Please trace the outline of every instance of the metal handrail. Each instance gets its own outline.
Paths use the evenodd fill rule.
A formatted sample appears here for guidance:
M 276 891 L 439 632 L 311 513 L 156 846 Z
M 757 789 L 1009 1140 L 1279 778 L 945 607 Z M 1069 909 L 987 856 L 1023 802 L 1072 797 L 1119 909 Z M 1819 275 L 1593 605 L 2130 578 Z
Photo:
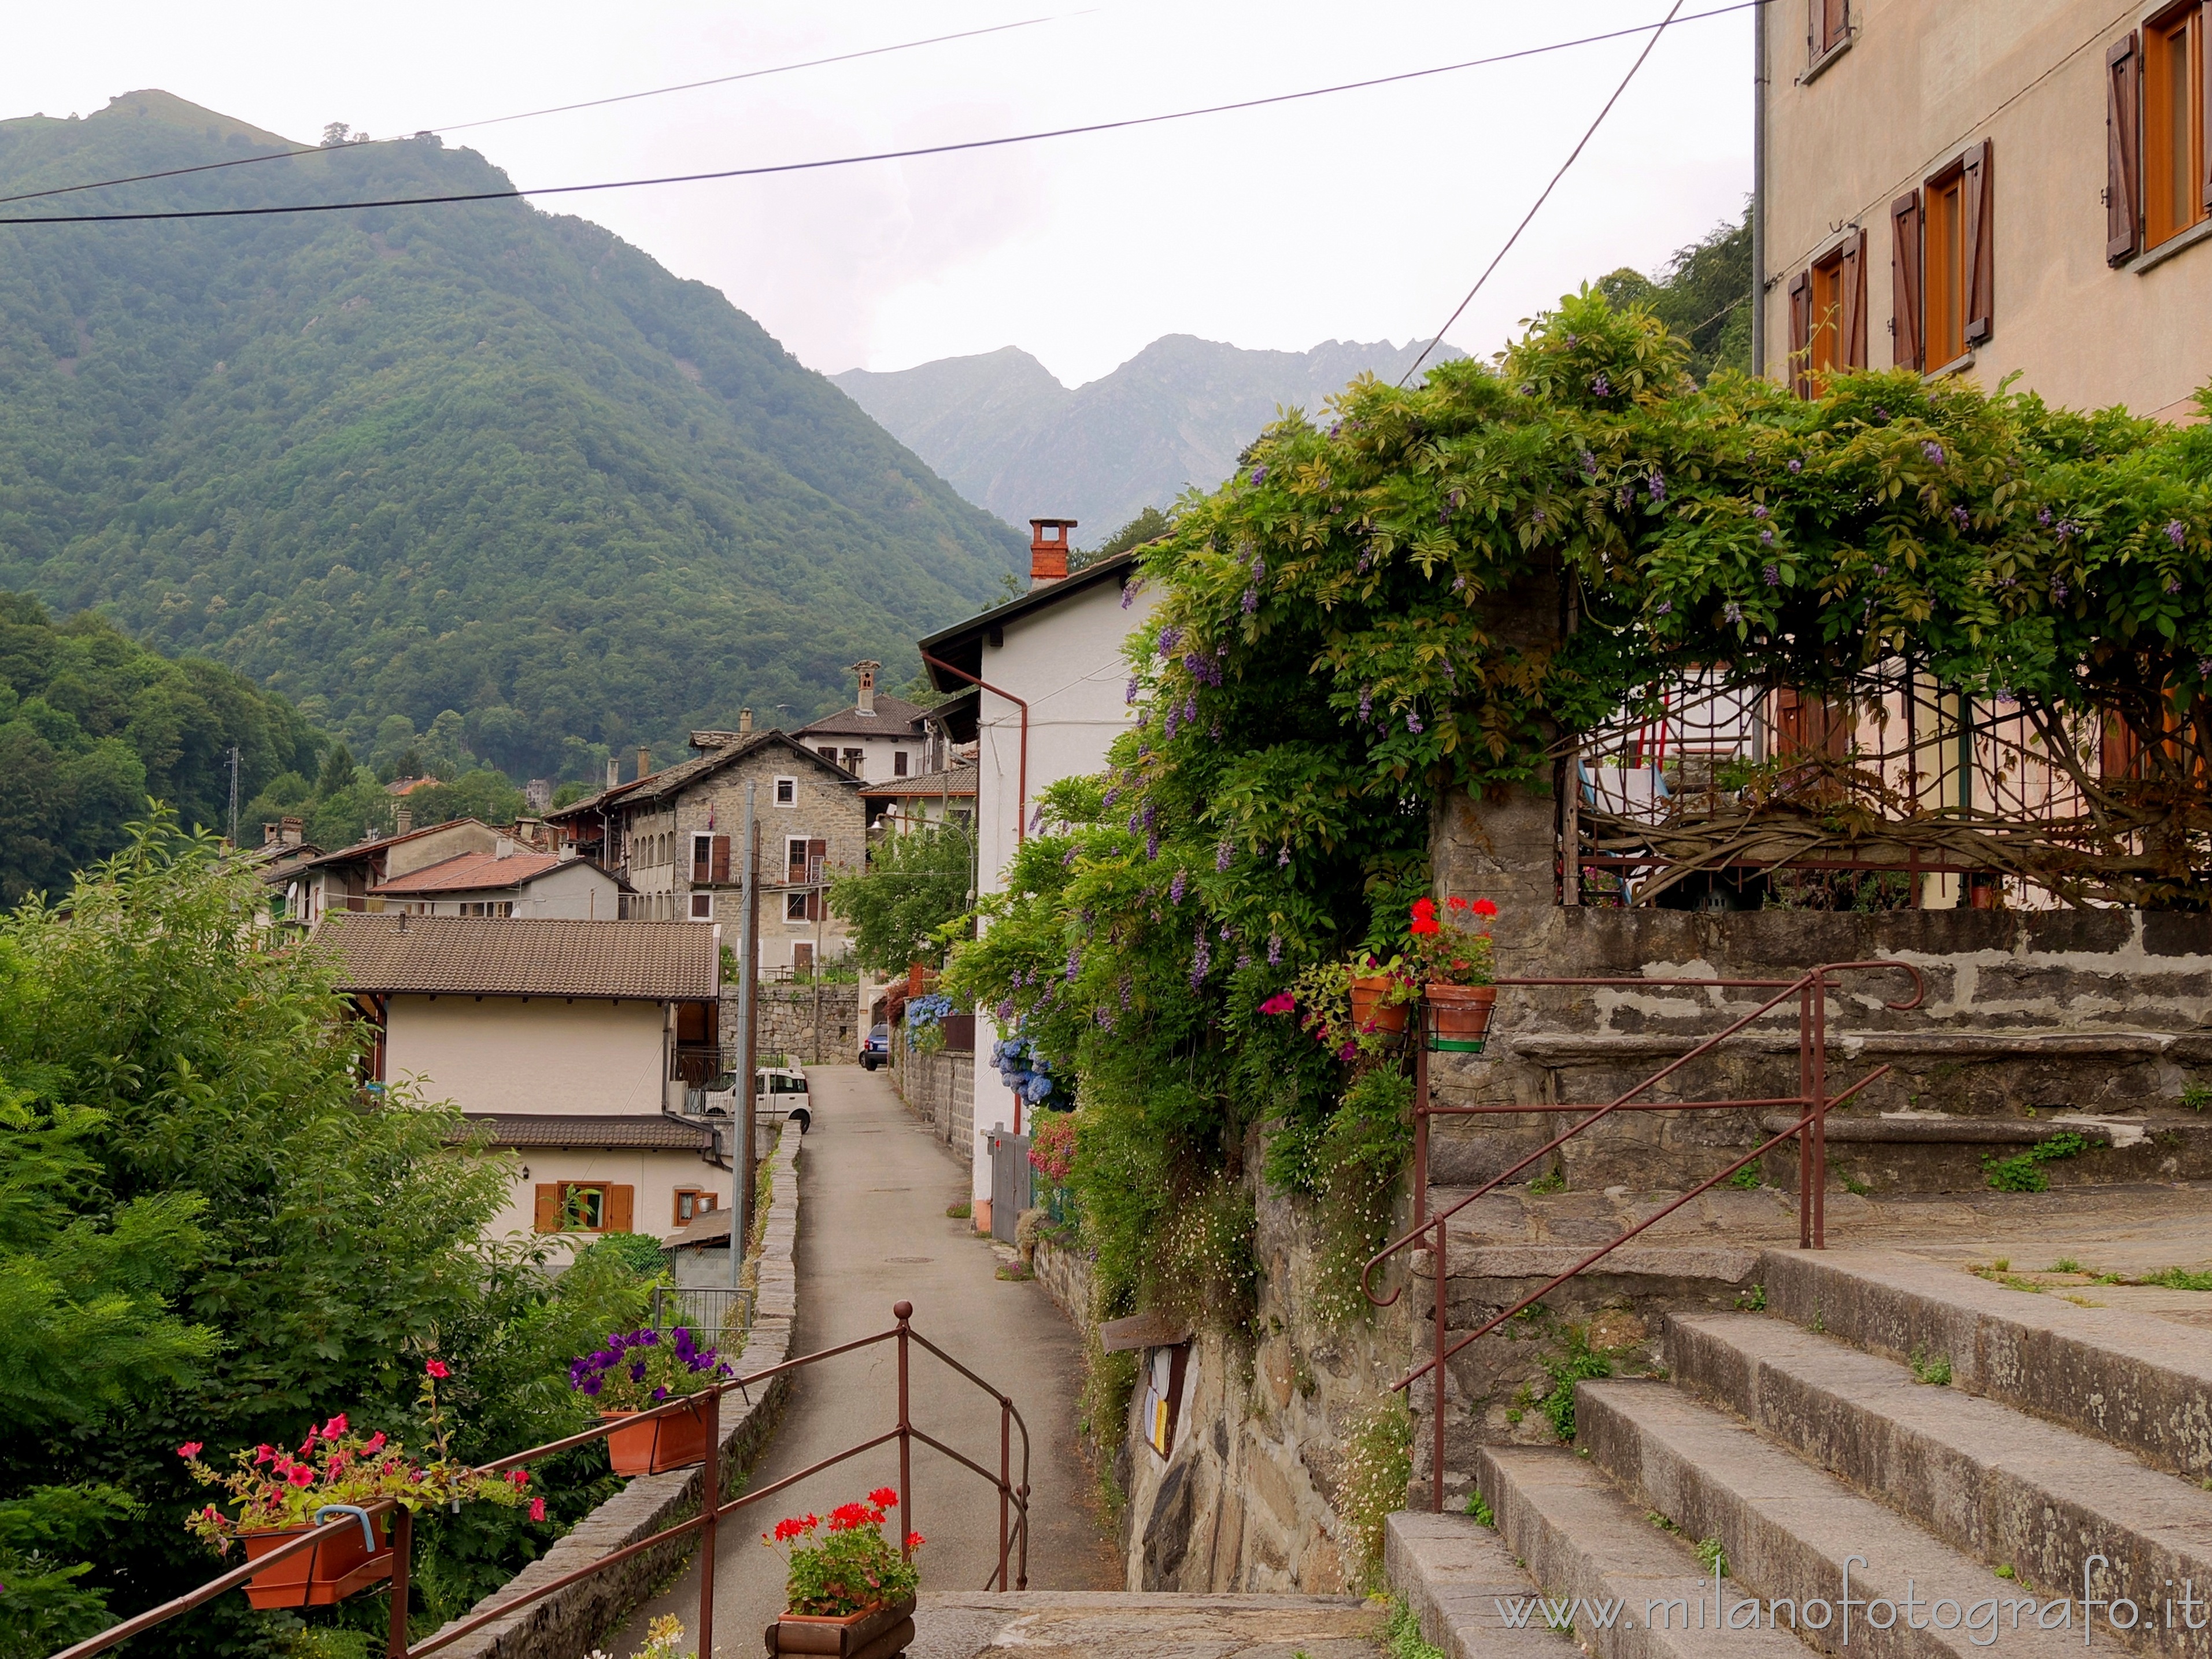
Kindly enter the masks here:
M 1425 1020 L 1418 1021 L 1413 1225 L 1373 1254 L 1362 1268 L 1361 1291 L 1373 1305 L 1388 1307 L 1400 1300 L 1403 1286 L 1377 1295 L 1371 1277 L 1385 1260 L 1427 1240 L 1434 1282 L 1434 1353 L 1393 1385 L 1393 1392 L 1408 1389 L 1425 1374 L 1433 1378 L 1431 1500 L 1438 1513 L 1443 1507 L 1445 1361 L 1652 1225 L 1786 1139 L 1798 1139 L 1800 1248 L 1825 1249 L 1826 1114 L 1891 1070 L 1886 1064 L 1832 1098 L 1826 1091 L 1826 1001 L 1832 975 L 1885 969 L 1909 974 L 1914 988 L 1909 999 L 1883 1005 L 1894 1012 L 1915 1009 L 1925 995 L 1924 976 L 1913 964 L 1887 959 L 1819 964 L 1794 979 L 1594 977 L 1501 977 L 1499 987 L 1596 986 L 1771 989 L 1775 994 L 1606 1103 L 1590 1105 L 1590 1114 L 1434 1216 L 1426 1212 L 1429 1121 L 1433 1116 L 1572 1112 L 1586 1107 L 1544 1103 L 1439 1107 L 1431 1102 Z M 1740 1109 L 1775 1106 L 1802 1109 L 1798 1121 L 1630 1229 L 1457 1342 L 1449 1342 L 1447 1328 L 1448 1224 L 1454 1216 L 1616 1111 L 1656 1109 Z M 1794 993 L 1799 999 L 1800 1094 L 1791 1097 L 1679 1102 L 1639 1102 L 1635 1098 L 1784 1003 Z
M 407 1605 L 411 1569 L 412 1512 L 392 1499 L 379 1500 L 313 1528 L 198 1587 L 55 1654 L 52 1659 L 87 1659 L 245 1583 L 275 1564 L 386 1511 L 392 1511 L 392 1605 L 385 1659 L 420 1659 L 563 1589 L 643 1553 L 696 1534 L 702 1536 L 697 1651 L 712 1653 L 715 1534 L 719 1520 L 824 1470 L 893 1441 L 899 1443 L 898 1528 L 902 1558 L 911 1559 L 911 1443 L 918 1440 L 996 1487 L 1000 1501 L 999 1565 L 983 1588 L 1026 1589 L 1030 1432 L 1012 1401 L 911 1328 L 912 1304 L 903 1301 L 893 1304 L 894 1327 L 723 1382 L 663 1406 L 487 1462 L 471 1473 L 489 1476 L 602 1439 L 637 1422 L 704 1410 L 707 1443 L 699 1512 L 550 1581 L 469 1615 L 416 1644 L 407 1638 Z M 783 1478 L 724 1501 L 720 1496 L 720 1399 L 782 1375 L 887 1341 L 897 1345 L 896 1425 Z M 997 1475 L 913 1424 L 910 1409 L 909 1346 L 915 1342 L 995 1399 L 1000 1407 L 1000 1468 Z M 1021 1429 L 1021 1480 L 1013 1480 L 1011 1431 Z

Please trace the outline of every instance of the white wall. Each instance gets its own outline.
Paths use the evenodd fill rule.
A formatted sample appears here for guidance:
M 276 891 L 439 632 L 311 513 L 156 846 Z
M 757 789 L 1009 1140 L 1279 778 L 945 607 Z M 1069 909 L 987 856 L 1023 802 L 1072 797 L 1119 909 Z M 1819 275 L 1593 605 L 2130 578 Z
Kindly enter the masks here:
M 392 1082 L 414 1075 L 427 1099 L 451 1099 L 465 1112 L 659 1115 L 666 1093 L 663 1006 L 655 1002 L 458 995 L 393 995 L 388 1009 L 386 1075 Z
M 677 1230 L 672 1219 L 675 1189 L 683 1186 L 715 1193 L 723 1206 L 732 1203 L 732 1174 L 694 1153 L 665 1150 L 531 1147 L 505 1150 L 503 1155 L 519 1161 L 507 1203 L 487 1229 L 489 1238 L 535 1230 L 535 1187 L 541 1182 L 605 1182 L 634 1187 L 633 1224 L 637 1232 L 666 1238 Z
M 1137 711 L 1125 701 L 1129 670 L 1122 651 L 1127 637 L 1150 617 L 1153 598 L 1141 585 L 1125 610 L 1121 583 L 1107 580 L 1082 592 L 1006 623 L 1000 647 L 984 646 L 980 677 L 1028 701 L 1027 796 L 1021 795 L 1021 709 L 1006 698 L 984 690 L 979 711 L 977 818 L 979 887 L 985 893 L 1004 890 L 1005 872 L 1042 790 L 1060 779 L 1100 772 L 1113 740 L 1133 722 Z M 1001 1035 L 986 1011 L 978 1010 L 975 1074 L 973 1195 L 988 1199 L 992 1176 L 984 1135 L 996 1124 L 1016 1125 L 1016 1100 L 989 1061 L 990 1047 Z

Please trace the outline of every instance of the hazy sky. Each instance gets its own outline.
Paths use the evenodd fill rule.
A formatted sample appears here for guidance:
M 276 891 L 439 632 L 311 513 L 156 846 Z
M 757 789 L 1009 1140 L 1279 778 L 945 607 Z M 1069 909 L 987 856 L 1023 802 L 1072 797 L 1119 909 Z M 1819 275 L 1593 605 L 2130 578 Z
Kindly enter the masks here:
M 1325 338 L 1426 337 L 1442 323 L 1585 128 L 1642 44 L 1638 36 L 1526 61 L 1253 112 L 988 151 L 792 175 L 556 198 L 543 205 L 603 222 L 680 275 L 714 284 L 816 368 L 890 368 L 1017 343 L 1073 385 L 1102 375 L 1158 335 L 1183 331 L 1249 347 L 1303 349 Z M 1548 6 L 1495 0 L 845 0 L 840 4 L 573 3 L 162 4 L 86 0 L 14 14 L 0 70 L 0 115 L 91 113 L 119 92 L 155 87 L 301 140 L 340 120 L 379 137 L 1033 17 L 1036 26 L 853 63 L 457 134 L 527 186 L 843 155 L 1160 112 L 1430 66 L 1657 20 L 1666 0 L 1586 0 Z M 1740 208 L 1749 185 L 1751 13 L 1740 11 L 1670 30 L 1589 150 L 1449 338 L 1486 353 L 1522 318 L 1581 281 L 1625 264 L 1647 269 Z

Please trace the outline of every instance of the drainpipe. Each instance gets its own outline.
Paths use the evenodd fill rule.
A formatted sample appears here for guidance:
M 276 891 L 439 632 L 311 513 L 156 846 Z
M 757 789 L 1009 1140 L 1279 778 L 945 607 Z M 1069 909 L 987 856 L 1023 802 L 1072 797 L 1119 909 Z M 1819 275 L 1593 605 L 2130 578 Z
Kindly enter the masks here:
M 1767 6 L 1761 4 L 1754 7 L 1754 127 L 1753 156 L 1753 185 L 1751 223 L 1753 278 L 1752 367 L 1754 377 L 1763 378 L 1766 364 L 1764 300 L 1765 287 L 1765 141 L 1767 87 Z
M 925 663 L 955 676 L 1016 704 L 1020 710 L 1020 732 L 1018 753 L 1017 844 L 1020 846 L 1025 839 L 1026 820 L 1026 769 L 1029 723 L 1029 706 L 1026 701 L 924 652 L 921 653 Z
M 749 1240 L 754 1201 L 755 1095 L 757 1082 L 753 1072 L 753 1004 L 756 994 L 757 933 L 755 819 L 757 782 L 747 781 L 744 823 L 741 939 L 739 953 L 739 1018 L 744 1060 L 738 1073 L 740 1096 L 734 1121 L 742 1142 L 732 1161 L 736 1191 L 732 1195 L 729 1285 L 733 1294 L 738 1289 L 745 1242 Z

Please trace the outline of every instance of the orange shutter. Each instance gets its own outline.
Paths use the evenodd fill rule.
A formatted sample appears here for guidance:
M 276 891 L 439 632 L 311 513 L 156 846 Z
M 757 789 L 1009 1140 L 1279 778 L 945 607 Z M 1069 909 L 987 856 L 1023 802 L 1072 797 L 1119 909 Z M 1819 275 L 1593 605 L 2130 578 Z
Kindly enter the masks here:
M 541 1233 L 561 1231 L 561 1199 L 558 1186 L 552 1183 L 538 1183 L 535 1188 L 535 1231 Z
M 1811 280 L 1809 271 L 1799 273 L 1790 283 L 1788 290 L 1790 307 L 1790 383 L 1797 396 L 1808 398 L 1814 394 L 1810 362 L 1811 331 Z
M 634 1231 L 634 1188 L 627 1185 L 609 1185 L 605 1188 L 602 1231 L 607 1232 L 629 1232 Z
M 1990 141 L 1985 140 L 1966 155 L 1963 167 L 1961 196 L 1966 221 L 1964 241 L 1966 261 L 1967 299 L 1963 337 L 1970 347 L 1987 341 L 1993 332 L 1994 243 L 1993 185 L 1993 154 Z
M 2107 50 L 2107 262 L 2114 265 L 2123 262 L 2137 252 L 2140 226 L 2140 55 L 2138 33 L 2131 32 Z
M 1923 294 L 1923 212 L 1920 191 L 1916 190 L 1893 202 L 1890 210 L 1893 230 L 1893 358 L 1895 367 L 1919 371 L 1925 368 Z
M 1866 234 L 1862 228 L 1844 245 L 1840 276 L 1841 303 L 1840 335 L 1837 356 L 1839 367 L 1850 371 L 1868 368 L 1866 248 Z
M 715 884 L 727 884 L 730 879 L 730 837 L 725 834 L 712 836 L 709 880 Z

